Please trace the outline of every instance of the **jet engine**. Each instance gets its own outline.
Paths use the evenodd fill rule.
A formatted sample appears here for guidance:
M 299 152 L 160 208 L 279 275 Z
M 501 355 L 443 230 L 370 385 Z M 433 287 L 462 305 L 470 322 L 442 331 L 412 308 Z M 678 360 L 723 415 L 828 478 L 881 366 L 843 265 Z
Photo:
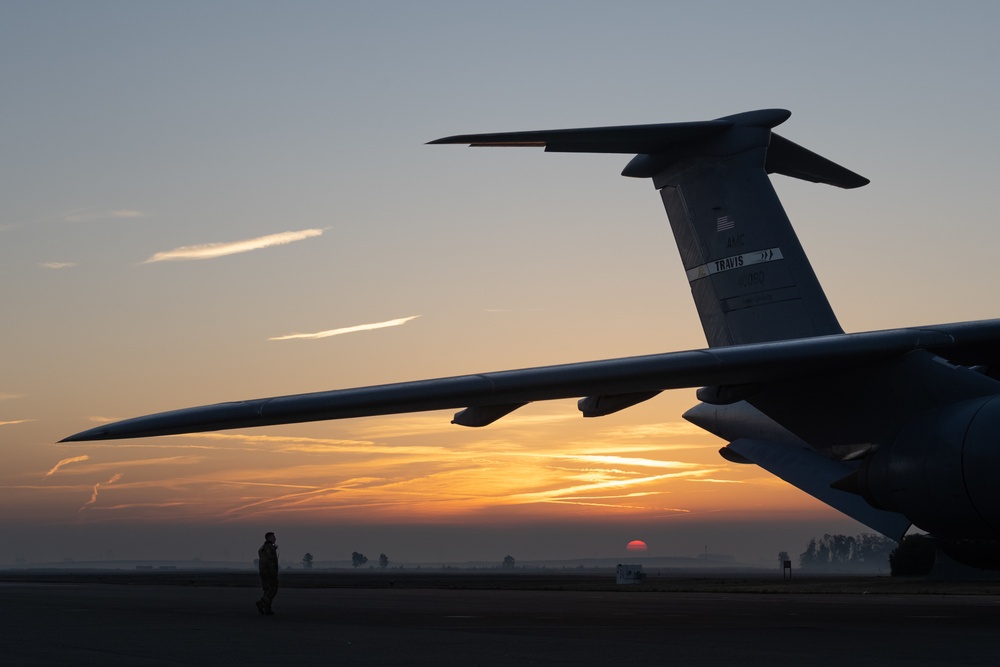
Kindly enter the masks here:
M 857 489 L 871 505 L 877 508 L 902 513 L 918 527 L 930 533 L 953 558 L 970 565 L 1000 569 L 997 547 L 1000 539 L 1000 486 L 995 478 L 1000 469 L 1000 395 L 969 400 L 925 413 L 907 424 L 889 446 L 883 446 L 866 458 L 856 474 Z

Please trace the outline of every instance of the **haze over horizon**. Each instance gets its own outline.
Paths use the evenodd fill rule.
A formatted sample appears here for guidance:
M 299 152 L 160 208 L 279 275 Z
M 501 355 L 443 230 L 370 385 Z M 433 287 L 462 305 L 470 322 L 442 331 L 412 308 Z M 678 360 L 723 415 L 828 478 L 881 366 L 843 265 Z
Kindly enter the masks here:
M 725 552 L 747 562 L 774 560 L 779 549 L 797 556 L 813 535 L 872 532 L 756 467 L 729 464 L 716 453 L 724 442 L 684 422 L 680 415 L 696 401 L 694 390 L 675 390 L 613 416 L 583 420 L 571 400 L 530 405 L 483 429 L 458 428 L 441 412 L 102 443 L 56 444 L 61 438 L 108 420 L 215 402 L 704 347 L 704 338 L 661 203 L 649 182 L 619 176 L 629 157 L 423 145 L 430 140 L 462 133 L 702 120 L 760 108 L 790 108 L 779 134 L 871 179 L 871 185 L 850 191 L 773 176 L 776 188 L 845 331 L 859 331 L 996 317 L 997 215 L 989 197 L 1000 166 L 998 4 L 991 2 L 683 2 L 335 3 L 57 1 L 0 4 L 5 198 L 0 203 L 0 457 L 0 565 L 43 560 L 232 558 L 255 551 L 267 529 L 277 531 L 284 557 L 343 561 L 353 550 L 405 561 L 532 560 L 622 556 L 629 540 L 642 539 L 653 557 Z

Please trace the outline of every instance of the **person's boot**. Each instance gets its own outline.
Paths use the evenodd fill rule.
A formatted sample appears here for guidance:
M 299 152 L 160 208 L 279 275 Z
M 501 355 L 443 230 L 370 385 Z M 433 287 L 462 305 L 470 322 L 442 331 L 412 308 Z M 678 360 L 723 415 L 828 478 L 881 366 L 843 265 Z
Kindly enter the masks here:
M 259 600 L 255 603 L 258 610 L 261 615 L 265 615 L 266 611 L 265 610 L 265 605 L 263 601 L 264 600 Z

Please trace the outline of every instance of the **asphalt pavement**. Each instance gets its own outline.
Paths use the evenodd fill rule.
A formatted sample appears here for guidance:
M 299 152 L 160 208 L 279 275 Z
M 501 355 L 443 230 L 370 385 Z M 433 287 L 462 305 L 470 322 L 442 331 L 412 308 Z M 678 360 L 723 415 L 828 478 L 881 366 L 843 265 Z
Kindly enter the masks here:
M 359 588 L 283 587 L 275 601 L 275 616 L 260 616 L 254 605 L 260 591 L 248 586 L 178 585 L 94 583 L 11 581 L 0 583 L 0 654 L 4 665 L 40 664 L 165 665 L 271 664 L 402 665 L 735 665 L 954 665 L 996 665 L 1000 654 L 1000 596 L 963 594 L 686 592 L 632 589 L 592 590 L 546 590 L 377 587 Z

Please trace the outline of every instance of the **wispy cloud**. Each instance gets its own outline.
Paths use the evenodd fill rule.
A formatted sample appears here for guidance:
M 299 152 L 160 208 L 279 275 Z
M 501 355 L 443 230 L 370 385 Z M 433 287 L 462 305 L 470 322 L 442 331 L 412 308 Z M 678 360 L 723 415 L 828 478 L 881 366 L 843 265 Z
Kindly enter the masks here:
M 296 231 L 288 231 L 240 241 L 215 243 L 179 247 L 175 249 L 156 253 L 144 261 L 144 264 L 166 261 L 180 261 L 210 259 L 283 245 L 323 235 L 324 229 L 307 229 Z
M 451 417 L 455 410 L 438 411 L 387 416 L 379 419 L 362 421 L 351 424 L 352 432 L 362 438 L 373 440 L 387 438 L 423 436 L 445 434 L 460 434 L 467 430 L 451 423 Z M 528 432 L 529 428 L 543 428 L 581 420 L 580 413 L 570 406 L 570 401 L 562 401 L 563 406 L 553 408 L 553 412 L 526 414 L 515 412 L 489 426 L 489 433 L 494 434 L 499 432 L 520 431 Z M 497 446 L 488 437 L 478 440 L 481 447 Z M 560 401 L 551 401 L 554 405 Z
M 227 452 L 261 452 L 291 454 L 329 454 L 333 453 L 376 455 L 386 454 L 433 457 L 444 455 L 451 451 L 448 447 L 429 445 L 395 445 L 379 444 L 369 440 L 328 439 L 300 437 L 208 432 L 166 436 L 159 442 L 90 442 L 87 447 L 120 450 L 135 449 L 158 450 L 191 449 Z M 185 442 L 193 439 L 213 441 L 218 443 L 194 444 Z M 76 445 L 71 443 L 66 446 L 71 448 Z
M 89 461 L 89 455 L 81 455 L 67 458 L 61 460 L 46 473 L 44 477 L 48 477 L 52 475 L 62 467 L 68 464 L 78 462 Z
M 97 502 L 99 489 L 102 486 L 102 483 L 95 483 L 93 487 L 91 498 L 77 511 L 81 512 L 89 506 L 90 506 Z M 104 486 L 110 485 L 120 480 L 124 476 L 120 473 L 117 473 L 110 478 L 107 482 L 103 483 Z
M 617 489 L 669 479 L 704 476 L 709 471 L 699 470 L 689 470 L 682 472 L 628 479 L 616 479 L 542 491 L 523 493 L 509 496 L 510 500 L 525 502 L 551 502 L 560 500 L 565 496 L 576 496 L 582 492 L 610 489 Z
M 105 423 L 109 423 L 122 420 L 124 417 L 108 417 L 104 416 L 94 415 L 95 416 L 90 416 L 86 419 L 92 423 L 97 423 L 101 424 Z
M 77 264 L 73 262 L 49 262 L 45 263 L 39 263 L 39 268 L 49 269 L 56 270 L 75 267 Z
M 172 436 L 151 441 L 88 443 L 86 449 L 60 449 L 64 458 L 90 453 L 90 461 L 64 461 L 43 479 L 44 468 L 21 482 L 40 484 L 21 493 L 42 493 L 80 519 L 187 519 L 199 521 L 238 522 L 249 518 L 278 517 L 339 522 L 393 522 L 403 514 L 416 521 L 463 517 L 590 517 L 674 517 L 714 511 L 741 485 L 759 486 L 748 466 L 732 467 L 718 459 L 711 436 L 696 435 L 685 422 L 596 427 L 594 422 L 581 419 L 571 400 L 526 407 L 496 425 L 509 427 L 476 431 L 451 426 L 447 411 L 317 425 L 300 435 L 253 432 L 216 432 Z M 75 486 L 59 486 L 68 480 L 81 482 Z
M 192 456 L 176 456 L 151 459 L 123 460 L 101 463 L 91 463 L 85 466 L 77 467 L 62 474 L 91 475 L 97 473 L 101 473 L 116 469 L 142 467 L 153 467 L 158 468 L 169 465 L 178 466 L 195 466 L 204 462 L 205 458 L 201 456 Z M 50 475 L 64 463 L 89 460 L 87 456 L 64 460 L 45 476 Z
M 321 339 L 339 335 L 399 326 L 403 325 L 419 317 L 421 317 L 417 315 L 381 322 L 364 324 L 312 333 L 300 333 L 268 338 L 273 341 L 300 339 Z
M 600 463 L 612 465 L 627 465 L 643 467 L 682 469 L 703 468 L 703 465 L 676 461 L 667 461 L 645 458 L 615 456 L 611 455 L 591 455 L 557 454 L 550 453 L 542 455 L 548 458 L 571 460 L 593 463 Z
M 133 220 L 147 217 L 147 213 L 132 209 L 98 209 L 90 208 L 76 210 L 65 213 L 31 219 L 0 225 L 0 232 L 14 230 L 37 224 L 66 223 L 87 223 L 105 220 Z
M 19 399 L 24 397 L 24 394 L 10 393 L 6 393 L 0 392 L 0 402 Z M 35 421 L 34 419 L 20 419 L 16 420 L 0 421 L 0 426 L 15 425 Z
M 604 432 L 603 436 L 621 439 L 640 439 L 698 435 L 705 433 L 700 428 L 687 422 L 674 421 L 676 422 L 646 424 L 621 426 Z
M 174 502 L 154 503 L 131 503 L 102 507 L 90 507 L 88 511 L 110 511 L 132 509 L 143 509 L 147 508 L 158 509 L 182 507 L 187 504 L 179 501 Z
M 91 222 L 110 219 L 138 219 L 146 217 L 146 214 L 138 210 L 124 209 L 101 210 L 87 209 L 72 212 L 62 217 L 62 221 L 73 223 L 80 223 Z

